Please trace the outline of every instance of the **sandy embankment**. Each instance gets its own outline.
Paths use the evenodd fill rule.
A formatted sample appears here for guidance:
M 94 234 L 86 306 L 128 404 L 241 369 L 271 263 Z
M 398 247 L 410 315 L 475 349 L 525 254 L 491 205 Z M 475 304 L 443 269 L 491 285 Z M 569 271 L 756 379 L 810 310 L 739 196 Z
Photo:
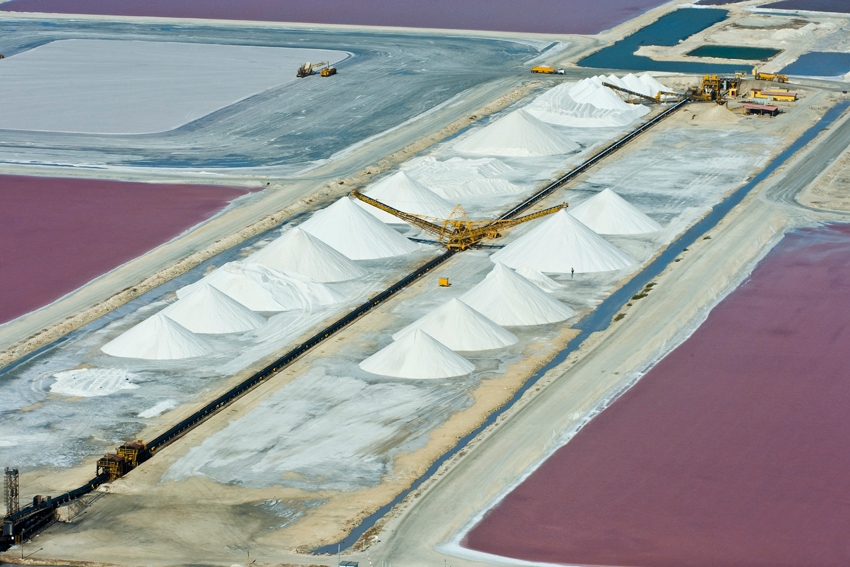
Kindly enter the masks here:
M 372 176 L 391 168 L 466 127 L 474 121 L 505 108 L 541 86 L 540 81 L 526 80 L 522 86 L 514 88 L 471 113 L 408 145 L 363 167 L 353 175 L 324 182 L 300 182 L 307 186 L 299 193 L 308 195 L 293 201 L 293 187 L 272 187 L 268 196 L 255 203 L 232 211 L 203 225 L 189 235 L 177 239 L 143 256 L 144 263 L 156 265 L 159 257 L 179 256 L 179 260 L 148 275 L 142 270 L 126 265 L 107 274 L 72 295 L 31 314 L 14 321 L 0 329 L 0 344 L 7 347 L 0 352 L 0 367 L 8 364 L 93 321 L 137 297 L 186 272 L 206 260 L 254 236 L 277 226 L 295 215 L 324 206 L 355 188 L 365 185 Z M 106 288 L 125 288 L 92 305 L 86 305 L 89 298 L 102 294 Z M 39 322 L 62 319 L 39 331 Z M 276 210 L 252 222 L 258 211 Z M 313 177 L 321 178 L 321 172 L 313 172 Z
M 797 199 L 802 205 L 833 212 L 844 213 L 850 213 L 850 152 L 846 151 L 828 168 L 821 174 L 815 182 L 797 196 Z

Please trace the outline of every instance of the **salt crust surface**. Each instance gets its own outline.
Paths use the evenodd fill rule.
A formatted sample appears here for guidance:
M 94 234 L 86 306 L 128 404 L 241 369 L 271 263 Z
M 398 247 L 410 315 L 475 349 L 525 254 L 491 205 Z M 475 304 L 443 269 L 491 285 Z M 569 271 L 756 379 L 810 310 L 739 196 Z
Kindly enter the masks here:
M 550 277 L 535 269 L 528 267 L 521 267 L 515 272 L 530 281 L 548 293 L 552 293 L 563 288 L 563 287 Z
M 195 283 L 184 287 L 176 292 L 181 300 L 207 284 L 217 289 L 253 311 L 264 312 L 277 312 L 298 309 L 309 309 L 338 303 L 345 299 L 343 295 L 324 284 L 297 273 L 279 271 L 261 265 L 242 262 L 231 262 L 219 268 Z
M 412 379 L 432 379 L 458 377 L 468 374 L 474 370 L 474 364 L 459 355 L 420 329 L 415 329 L 360 363 L 360 369 L 377 375 Z
M 661 230 L 662 226 L 650 218 L 608 187 L 597 194 L 569 210 L 569 214 L 580 221 L 586 226 L 598 234 L 625 235 L 654 233 Z
M 256 329 L 265 324 L 265 319 L 248 308 L 208 283 L 206 283 L 194 289 L 192 293 L 186 294 L 176 302 L 164 309 L 161 313 L 193 332 L 205 334 L 220 334 L 244 332 Z
M 571 308 L 550 296 L 535 284 L 519 275 L 503 264 L 497 263 L 492 271 L 478 284 L 460 297 L 460 300 L 498 324 L 508 326 L 517 326 L 538 325 L 559 322 L 572 317 L 575 313 Z
M 527 188 L 499 177 L 514 172 L 513 168 L 494 158 L 467 159 L 456 157 L 441 161 L 431 156 L 425 156 L 410 161 L 402 167 L 405 172 L 414 179 L 420 182 L 435 193 L 452 202 L 472 197 L 515 194 L 523 191 Z
M 476 351 L 500 348 L 514 344 L 519 340 L 516 336 L 458 299 L 453 298 L 435 310 L 393 335 L 393 339 L 397 340 L 419 329 L 454 351 Z
M 403 212 L 426 216 L 441 219 L 449 218 L 455 206 L 437 194 L 421 183 L 413 179 L 405 171 L 399 171 L 366 188 L 365 194 L 370 197 Z M 404 224 L 403 220 L 364 202 L 357 200 L 356 204 L 375 217 L 385 223 L 392 224 Z
M 211 44 L 120 40 L 67 39 L 51 42 L 6 58 L 0 68 L 0 98 L 6 108 L 15 108 L 14 112 L 0 112 L 0 128 L 5 129 L 108 134 L 140 134 L 171 130 L 245 98 L 273 87 L 297 80 L 293 70 L 305 61 L 340 61 L 348 55 L 340 51 Z
M 60 372 L 53 375 L 55 381 L 50 387 L 50 392 L 67 396 L 90 397 L 106 396 L 122 390 L 136 389 L 140 386 L 133 384 L 134 374 L 124 369 L 104 368 L 87 368 Z
M 317 212 L 309 219 L 300 225 L 301 229 L 311 234 L 351 259 L 356 260 L 364 260 L 394 257 L 414 252 L 418 248 L 415 244 L 355 204 L 347 195 L 330 206 Z
M 521 109 L 510 113 L 481 129 L 474 132 L 454 145 L 455 150 L 463 153 L 495 156 L 536 157 L 568 154 L 579 150 L 579 146 L 560 131 Z
M 542 220 L 529 231 L 496 253 L 491 257 L 494 262 L 500 262 L 512 268 L 530 267 L 542 272 L 555 273 L 571 273 L 571 268 L 580 273 L 601 272 L 621 269 L 634 265 L 634 260 L 569 214 L 564 209 Z
M 280 237 L 246 259 L 246 263 L 256 263 L 276 270 L 294 272 L 308 277 L 318 282 L 335 282 L 356 279 L 366 275 L 366 271 L 336 250 L 310 234 L 297 227 L 290 230 Z
M 161 313 L 157 313 L 127 331 L 104 345 L 101 349 L 106 354 L 117 357 L 145 359 L 152 360 L 171 360 L 197 357 L 207 355 L 215 352 L 213 346 L 205 340 L 167 317 Z
M 156 417 L 170 410 L 175 408 L 179 405 L 177 401 L 172 399 L 167 399 L 157 403 L 153 406 L 139 413 L 137 417 L 148 418 Z

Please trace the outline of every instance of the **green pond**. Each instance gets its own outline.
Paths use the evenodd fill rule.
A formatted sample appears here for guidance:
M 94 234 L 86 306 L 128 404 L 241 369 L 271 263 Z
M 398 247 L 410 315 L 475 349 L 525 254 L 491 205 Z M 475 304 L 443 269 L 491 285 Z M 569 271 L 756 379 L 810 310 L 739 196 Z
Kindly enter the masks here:
M 711 45 L 705 45 L 687 53 L 688 56 L 699 57 L 708 57 L 726 59 L 731 59 L 761 61 L 769 59 L 782 51 L 778 49 L 735 46 Z

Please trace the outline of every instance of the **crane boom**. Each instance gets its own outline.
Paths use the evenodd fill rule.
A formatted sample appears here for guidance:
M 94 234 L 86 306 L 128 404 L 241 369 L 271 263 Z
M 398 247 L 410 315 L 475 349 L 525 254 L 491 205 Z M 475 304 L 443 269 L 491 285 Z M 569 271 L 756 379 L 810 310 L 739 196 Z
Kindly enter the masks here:
M 625 93 L 629 95 L 655 103 L 660 103 L 662 95 L 674 96 L 678 99 L 682 96 L 677 93 L 665 91 L 660 91 L 653 97 L 625 88 L 617 86 L 607 82 L 602 82 L 602 85 L 611 89 Z
M 371 205 L 429 233 L 448 248 L 454 250 L 463 250 L 475 244 L 485 238 L 497 238 L 501 236 L 500 231 L 559 211 L 568 207 L 566 203 L 514 219 L 473 221 L 469 219 L 461 205 L 456 207 L 448 219 L 441 219 L 404 212 L 369 197 L 353 189 L 350 196 Z

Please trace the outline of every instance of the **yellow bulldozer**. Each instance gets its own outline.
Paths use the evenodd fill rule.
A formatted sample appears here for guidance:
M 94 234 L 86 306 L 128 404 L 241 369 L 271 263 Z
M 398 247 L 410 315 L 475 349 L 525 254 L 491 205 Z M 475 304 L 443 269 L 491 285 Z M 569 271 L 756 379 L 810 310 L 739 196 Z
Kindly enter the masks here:
M 317 73 L 323 77 L 327 77 L 336 74 L 337 71 L 335 67 L 331 66 L 329 62 L 323 62 L 314 63 L 306 62 L 300 66 L 297 72 L 297 77 L 300 78 L 306 77 Z

